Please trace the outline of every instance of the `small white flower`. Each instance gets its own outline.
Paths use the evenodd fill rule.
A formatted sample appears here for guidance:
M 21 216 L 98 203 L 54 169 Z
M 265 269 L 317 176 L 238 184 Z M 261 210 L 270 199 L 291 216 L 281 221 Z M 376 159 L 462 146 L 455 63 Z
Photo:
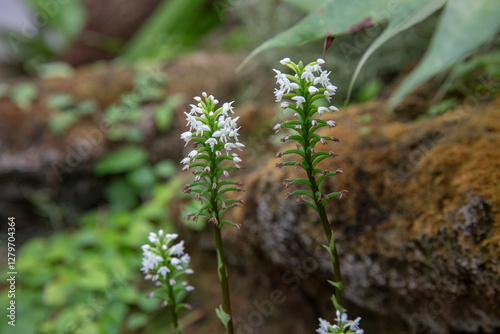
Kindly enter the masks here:
M 326 122 L 329 127 L 332 128 L 336 126 L 336 122 L 332 120 L 329 120 Z
M 315 78 L 314 73 L 313 75 L 314 68 L 313 66 L 307 65 L 304 69 L 304 71 L 301 76 L 301 79 L 305 79 L 307 83 L 308 82 L 313 82 Z
M 181 160 L 181 164 L 187 165 L 188 164 L 192 161 L 191 160 L 189 157 L 187 157 Z
M 165 237 L 166 239 L 173 240 L 177 238 L 178 236 L 178 234 L 174 234 L 176 233 L 172 234 L 166 234 Z
M 187 146 L 187 144 L 191 141 L 192 137 L 192 132 L 188 131 L 181 134 L 181 139 L 185 141 L 186 142 L 185 146 Z
M 190 263 L 190 256 L 188 254 L 184 254 L 181 258 L 181 260 L 185 265 L 186 263 L 186 265 Z
M 150 233 L 148 237 L 148 239 L 149 239 L 151 243 L 156 243 L 154 242 L 158 241 L 158 238 L 156 234 L 157 233 L 151 232 Z
M 319 318 L 320 326 L 316 331 L 317 333 L 322 334 L 327 334 L 329 333 L 328 326 L 331 326 L 331 324 L 327 321 L 321 318 Z
M 198 151 L 196 150 L 191 150 L 193 151 L 189 152 L 188 157 L 192 159 L 193 159 L 198 155 Z
M 214 146 L 217 144 L 217 140 L 214 138 L 210 138 L 206 140 L 206 144 L 209 144 L 211 148 L 212 152 L 214 150 Z
M 280 61 L 281 64 L 284 65 L 288 64 L 291 60 L 289 60 L 291 59 L 287 57 L 281 60 Z
M 319 91 L 316 87 L 312 86 L 310 86 L 308 90 L 311 95 L 315 94 L 316 93 Z
M 276 97 L 276 98 L 275 102 L 279 102 L 281 101 L 283 97 L 284 91 L 280 89 L 279 90 L 275 88 L 274 93 Z
M 283 109 L 287 109 L 289 105 L 289 103 L 285 101 L 286 102 L 282 102 L 281 104 L 281 108 Z
M 304 97 L 300 96 L 295 96 L 290 99 L 297 101 L 296 102 L 296 107 L 299 108 L 303 102 L 304 104 L 305 102 L 306 101 Z
M 318 64 L 321 65 L 325 64 L 325 60 L 321 58 L 318 58 L 317 61 Z
M 331 72 L 325 71 L 321 71 L 320 74 L 320 76 L 315 78 L 313 83 L 315 85 L 319 83 L 324 87 L 331 85 L 329 78 L 329 76 Z
M 332 111 L 332 113 L 340 110 L 338 108 L 334 106 L 330 106 L 329 109 L 331 113 Z
M 187 274 L 192 274 L 195 272 L 191 269 L 186 269 L 185 272 Z
M 176 266 L 181 263 L 181 260 L 178 258 L 175 257 L 171 259 L 171 264 L 175 266 Z
M 222 113 L 224 116 L 228 116 L 228 111 L 230 111 L 233 115 L 234 113 L 234 108 L 232 107 L 232 103 L 235 101 L 233 101 L 229 103 L 224 103 L 222 109 L 223 107 Z
M 172 256 L 182 256 L 184 253 L 184 242 L 183 240 L 178 243 L 179 244 L 173 245 L 170 249 L 170 250 L 169 254 Z
M 324 113 L 329 111 L 329 109 L 325 107 L 318 107 L 318 113 L 320 116 L 322 120 L 322 116 Z
M 176 283 L 177 282 L 173 279 L 169 279 L 171 280 L 169 282 L 171 286 L 174 286 Z
M 194 289 L 194 287 L 190 286 L 186 286 L 185 290 L 186 288 L 186 291 L 193 291 Z
M 170 271 L 167 266 L 163 266 L 159 268 L 157 272 L 162 275 L 165 280 L 167 277 L 167 273 L 171 272 Z
M 337 86 L 335 86 L 331 84 L 329 85 L 327 85 L 326 88 L 329 93 L 333 95 L 334 95 L 337 89 Z

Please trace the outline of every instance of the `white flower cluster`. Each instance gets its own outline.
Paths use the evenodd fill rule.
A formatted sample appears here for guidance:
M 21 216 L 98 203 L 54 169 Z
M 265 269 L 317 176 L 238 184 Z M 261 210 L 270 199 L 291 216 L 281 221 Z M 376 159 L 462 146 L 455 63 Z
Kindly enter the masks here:
M 326 62 L 320 58 L 304 67 L 302 63 L 296 64 L 288 58 L 284 58 L 280 63 L 292 69 L 295 73 L 294 75 L 286 74 L 275 69 L 277 82 L 280 87 L 279 89 L 275 89 L 274 93 L 276 97 L 276 102 L 282 101 L 283 97 L 291 97 L 297 109 L 301 107 L 308 100 L 307 95 L 312 96 L 320 95 L 330 102 L 332 96 L 336 94 L 337 87 L 332 84 L 329 79 L 330 72 L 322 69 L 322 65 Z M 334 105 L 328 108 L 320 106 L 317 110 L 320 116 L 326 111 L 333 112 L 338 110 Z M 285 109 L 292 105 L 285 101 L 280 106 Z
M 215 106 L 220 102 L 213 97 L 204 92 L 202 94 L 204 101 L 198 96 L 193 98 L 198 102 L 197 105 L 191 104 L 191 109 L 189 113 L 185 112 L 187 123 L 189 130 L 181 134 L 181 138 L 186 142 L 186 145 L 193 140 L 197 143 L 202 143 L 206 146 L 209 146 L 211 151 L 216 152 L 217 156 L 221 155 L 221 150 L 224 149 L 227 155 L 233 149 L 240 149 L 245 146 L 238 141 L 238 130 L 241 128 L 237 126 L 238 117 L 232 118 L 229 113 L 234 114 L 233 102 L 225 103 L 219 108 L 215 110 Z M 182 169 L 187 171 L 189 164 L 195 160 L 200 151 L 198 150 L 193 150 L 180 162 L 186 166 Z M 236 154 L 232 154 L 236 163 L 241 161 Z
M 320 327 L 316 331 L 317 333 L 322 334 L 338 334 L 342 333 L 357 334 L 363 334 L 364 330 L 359 328 L 359 323 L 361 319 L 360 316 L 354 320 L 348 320 L 347 312 L 342 314 L 337 309 L 337 316 L 336 320 L 337 324 L 332 325 L 326 320 L 319 318 Z
M 158 233 L 151 232 L 148 238 L 151 244 L 146 244 L 141 247 L 143 251 L 142 267 L 141 270 L 144 274 L 146 280 L 152 280 L 158 286 L 165 284 L 182 287 L 179 290 L 191 291 L 195 289 L 186 282 L 178 279 L 183 278 L 184 274 L 192 274 L 193 270 L 189 267 L 190 261 L 190 256 L 184 252 L 184 240 L 172 245 L 170 244 L 179 236 L 176 234 L 164 234 L 164 231 L 160 229 Z

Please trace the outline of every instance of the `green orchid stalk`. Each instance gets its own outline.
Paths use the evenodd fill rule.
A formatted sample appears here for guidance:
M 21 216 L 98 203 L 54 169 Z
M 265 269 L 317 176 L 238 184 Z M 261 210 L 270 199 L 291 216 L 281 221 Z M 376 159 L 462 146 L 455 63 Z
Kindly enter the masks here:
M 343 198 L 348 194 L 346 190 L 326 194 L 322 192 L 322 186 L 325 179 L 330 176 L 343 173 L 341 168 L 334 171 L 320 169 L 318 165 L 323 160 L 337 157 L 336 152 L 317 149 L 320 144 L 325 146 L 330 142 L 339 142 L 338 138 L 331 136 L 322 136 L 317 133 L 318 129 L 326 127 L 334 129 L 336 122 L 332 120 L 324 120 L 323 115 L 328 112 L 332 113 L 339 110 L 334 106 L 318 106 L 316 100 L 325 99 L 329 102 L 336 91 L 337 87 L 331 84 L 329 78 L 330 72 L 321 69 L 325 62 L 322 58 L 305 65 L 301 62 L 297 64 L 287 58 L 279 62 L 291 69 L 295 74 L 287 74 L 275 69 L 277 82 L 281 88 L 275 90 L 276 102 L 281 102 L 285 97 L 290 99 L 281 103 L 283 109 L 293 111 L 295 118 L 276 125 L 273 129 L 277 132 L 281 129 L 289 129 L 290 133 L 280 139 L 283 143 L 292 140 L 296 142 L 296 148 L 280 152 L 275 156 L 279 158 L 289 155 L 293 155 L 299 158 L 298 161 L 279 162 L 276 167 L 293 166 L 305 170 L 306 178 L 284 179 L 285 188 L 300 184 L 305 185 L 307 189 L 300 189 L 285 193 L 285 197 L 299 196 L 298 200 L 305 203 L 315 210 L 318 214 L 328 242 L 325 248 L 329 251 L 334 268 L 334 280 L 329 282 L 334 286 L 335 290 L 332 300 L 337 311 L 342 314 L 346 311 L 342 306 L 342 285 L 339 256 L 334 241 L 334 236 L 325 209 L 325 205 L 328 200 L 335 197 Z
M 240 226 L 230 221 L 223 219 L 223 215 L 229 210 L 243 203 L 242 199 L 227 198 L 227 193 L 243 191 L 241 183 L 229 180 L 229 171 L 241 168 L 241 158 L 235 153 L 229 153 L 241 149 L 245 146 L 238 141 L 238 129 L 237 122 L 239 117 L 233 118 L 229 115 L 235 114 L 231 103 L 224 103 L 221 107 L 216 108 L 218 101 L 212 95 L 202 94 L 203 98 L 199 97 L 194 98 L 198 103 L 191 106 L 190 113 L 185 112 L 188 130 L 180 136 L 187 144 L 192 142 L 195 148 L 180 162 L 184 164 L 183 171 L 193 169 L 194 181 L 183 188 L 184 192 L 194 194 L 194 198 L 201 201 L 203 205 L 199 211 L 184 218 L 196 221 L 201 217 L 205 217 L 212 225 L 217 253 L 218 269 L 218 274 L 222 292 L 223 304 L 215 311 L 229 334 L 234 333 L 231 309 L 227 267 L 225 263 L 221 233 L 221 229 L 223 225 Z
M 190 309 L 191 305 L 180 302 L 188 292 L 195 289 L 185 281 L 186 274 L 193 274 L 193 271 L 190 267 L 190 258 L 188 254 L 184 252 L 184 240 L 172 245 L 172 242 L 179 236 L 176 234 L 164 234 L 162 229 L 157 233 L 151 232 L 148 238 L 150 243 L 146 244 L 141 247 L 143 251 L 142 267 L 141 270 L 145 276 L 145 280 L 152 280 L 158 288 L 153 292 L 150 293 L 149 297 L 155 297 L 162 300 L 162 307 L 166 307 L 170 308 L 174 328 L 176 334 L 181 334 L 182 332 L 178 319 L 178 313 L 181 309 L 186 308 Z

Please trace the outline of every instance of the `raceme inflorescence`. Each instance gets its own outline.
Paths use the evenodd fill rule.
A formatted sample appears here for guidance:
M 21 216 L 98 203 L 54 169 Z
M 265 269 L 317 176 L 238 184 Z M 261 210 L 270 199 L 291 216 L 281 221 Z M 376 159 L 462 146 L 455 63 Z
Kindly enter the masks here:
M 150 294 L 150 297 L 156 297 L 162 300 L 162 306 L 170 308 L 174 327 L 177 333 L 181 333 L 177 315 L 180 309 L 185 308 L 190 308 L 190 305 L 181 302 L 187 292 L 194 290 L 194 288 L 188 284 L 184 277 L 188 274 L 193 274 L 193 270 L 190 267 L 190 256 L 184 252 L 184 241 L 173 244 L 174 240 L 178 238 L 178 234 L 166 234 L 160 229 L 158 233 L 151 232 L 148 238 L 151 242 L 142 246 L 143 253 L 142 266 L 141 270 L 145 276 L 145 279 L 153 281 L 158 288 Z
M 218 274 L 222 292 L 223 303 L 215 312 L 230 334 L 234 333 L 231 311 L 227 269 L 224 258 L 221 234 L 221 228 L 225 225 L 240 226 L 231 221 L 223 219 L 223 215 L 229 210 L 243 203 L 243 199 L 227 198 L 229 192 L 242 192 L 242 184 L 229 179 L 229 171 L 241 168 L 241 159 L 235 151 L 240 150 L 245 146 L 238 139 L 238 132 L 239 128 L 237 124 L 239 117 L 233 117 L 234 111 L 231 103 L 223 103 L 221 107 L 216 107 L 219 102 L 211 95 L 203 93 L 201 97 L 195 97 L 197 104 L 192 104 L 190 112 L 185 114 L 189 131 L 182 133 L 181 138 L 188 144 L 193 142 L 193 148 L 181 162 L 185 166 L 181 169 L 185 171 L 192 169 L 194 176 L 193 182 L 183 187 L 184 193 L 193 194 L 195 199 L 201 201 L 202 207 L 196 212 L 188 215 L 184 218 L 196 221 L 201 217 L 205 217 L 212 224 L 218 261 Z
M 325 130 L 318 134 L 320 128 L 336 128 L 335 120 L 323 118 L 326 113 L 334 113 L 339 110 L 333 105 L 324 106 L 320 102 L 325 101 L 330 104 L 332 96 L 336 94 L 337 87 L 330 82 L 329 76 L 331 72 L 323 70 L 324 60 L 320 59 L 305 65 L 301 62 L 295 63 L 286 57 L 279 62 L 292 70 L 293 74 L 282 73 L 281 71 L 274 69 L 279 87 L 274 92 L 277 102 L 281 102 L 281 109 L 293 111 L 294 118 L 275 125 L 274 129 L 277 133 L 284 128 L 288 132 L 281 138 L 282 142 L 294 141 L 297 146 L 275 154 L 277 159 L 290 155 L 298 158 L 294 160 L 276 163 L 277 167 L 293 166 L 304 170 L 306 177 L 302 178 L 285 179 L 283 183 L 286 188 L 302 185 L 302 188 L 287 192 L 284 197 L 298 196 L 298 201 L 305 203 L 314 209 L 318 214 L 324 231 L 328 241 L 326 248 L 330 254 L 334 270 L 334 280 L 328 282 L 336 288 L 331 300 L 339 314 L 345 314 L 345 310 L 342 305 L 342 284 L 339 259 L 338 253 L 334 242 L 334 236 L 325 209 L 325 205 L 328 200 L 335 197 L 346 198 L 347 190 L 328 193 L 322 193 L 324 179 L 330 176 L 343 173 L 343 169 L 330 170 L 322 169 L 319 165 L 321 161 L 339 156 L 334 151 L 323 149 L 330 142 L 340 142 L 336 136 L 325 135 Z

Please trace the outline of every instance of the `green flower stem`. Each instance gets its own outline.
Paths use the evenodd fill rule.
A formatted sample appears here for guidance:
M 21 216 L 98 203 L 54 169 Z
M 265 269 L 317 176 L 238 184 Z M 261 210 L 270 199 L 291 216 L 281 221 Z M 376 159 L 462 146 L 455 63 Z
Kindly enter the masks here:
M 229 315 L 230 319 L 226 327 L 228 334 L 233 334 L 234 332 L 231 309 L 229 285 L 228 280 L 228 273 L 223 250 L 221 231 L 220 227 L 222 227 L 219 211 L 217 209 L 219 206 L 219 195 L 218 191 L 219 187 L 218 171 L 217 159 L 215 152 L 211 151 L 209 155 L 212 167 L 209 173 L 209 180 L 217 185 L 215 189 L 212 188 L 210 202 L 213 209 L 211 213 L 217 222 L 212 224 L 216 249 L 218 256 L 218 271 L 223 301 L 222 306 L 223 311 Z
M 225 313 L 226 313 L 231 317 L 227 325 L 227 333 L 232 334 L 234 333 L 232 317 L 231 308 L 229 286 L 228 281 L 227 268 L 225 263 L 222 243 L 221 232 L 219 227 L 212 223 L 216 247 L 217 251 L 220 256 L 218 258 L 218 269 L 219 273 L 220 283 L 222 293 L 223 301 L 222 307 Z M 217 220 L 218 218 L 218 214 L 216 214 Z
M 168 283 L 168 291 L 170 296 L 172 300 L 172 304 L 170 308 L 173 321 L 173 325 L 176 332 L 176 334 L 182 334 L 182 331 L 179 325 L 176 310 L 177 306 L 176 303 L 175 296 L 172 285 Z
M 329 245 L 333 237 L 333 233 L 322 201 L 316 194 L 321 193 L 315 176 L 311 151 L 311 147 L 310 143 L 312 138 L 309 138 L 310 130 L 312 126 L 311 122 L 304 116 L 304 129 L 302 133 L 303 141 L 308 144 L 305 149 L 304 159 L 306 167 L 305 170 L 309 180 L 317 209 Z M 333 249 L 331 249 L 334 259 L 333 263 L 334 269 L 334 278 L 335 282 L 341 282 L 340 260 L 335 244 L 333 244 Z M 343 305 L 342 289 L 335 287 L 335 296 L 338 302 Z M 306 100 L 304 110 L 309 110 L 311 102 L 307 98 Z

